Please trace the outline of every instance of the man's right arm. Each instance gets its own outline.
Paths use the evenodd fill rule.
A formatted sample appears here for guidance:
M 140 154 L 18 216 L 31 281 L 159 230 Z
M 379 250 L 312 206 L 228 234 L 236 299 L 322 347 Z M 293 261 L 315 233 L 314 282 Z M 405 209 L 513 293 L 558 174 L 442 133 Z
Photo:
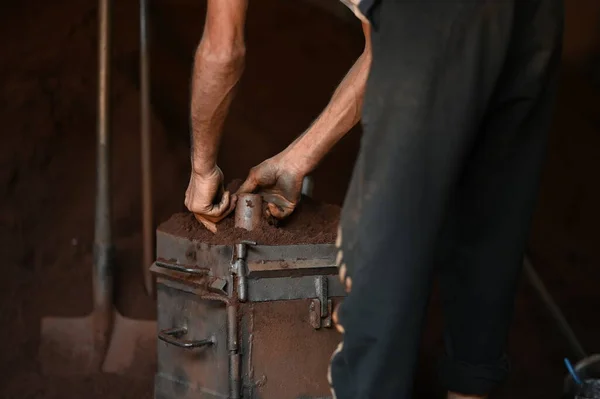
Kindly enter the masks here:
M 190 112 L 192 141 L 190 182 L 185 197 L 185 205 L 211 231 L 216 232 L 216 223 L 224 217 L 232 210 L 235 203 L 227 192 L 223 193 L 223 175 L 216 163 L 224 122 L 234 95 L 235 88 L 243 73 L 245 52 L 244 29 L 247 5 L 247 0 L 208 0 L 206 19 L 202 39 L 195 53 L 192 80 L 192 90 Z
M 199 173 L 204 173 L 211 170 L 216 164 L 216 160 L 223 124 L 233 97 L 235 87 L 241 77 L 244 67 L 245 50 L 244 33 L 247 0 L 209 0 L 203 35 L 195 54 L 192 81 L 191 118 L 193 147 L 192 152 L 192 160 L 193 170 Z

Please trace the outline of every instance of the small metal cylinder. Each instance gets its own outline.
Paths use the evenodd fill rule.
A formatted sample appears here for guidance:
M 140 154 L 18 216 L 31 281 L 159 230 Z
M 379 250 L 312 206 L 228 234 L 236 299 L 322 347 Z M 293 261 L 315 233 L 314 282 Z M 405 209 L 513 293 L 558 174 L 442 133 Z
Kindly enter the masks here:
M 238 343 L 237 320 L 237 306 L 233 305 L 228 305 L 227 309 L 228 343 L 227 341 L 228 347 L 229 352 L 238 352 Z
M 256 194 L 240 194 L 238 198 L 235 214 L 235 227 L 242 228 L 251 231 L 260 225 L 262 210 L 262 199 L 260 195 Z
M 240 377 L 241 365 L 240 354 L 236 353 L 230 353 L 230 399 L 241 399 L 241 375 Z
M 238 300 L 241 302 L 246 302 L 247 300 L 247 279 L 244 273 L 243 275 L 238 276 Z
M 301 192 L 302 194 L 308 197 L 312 197 L 314 186 L 314 181 L 312 176 L 305 176 L 303 180 Z

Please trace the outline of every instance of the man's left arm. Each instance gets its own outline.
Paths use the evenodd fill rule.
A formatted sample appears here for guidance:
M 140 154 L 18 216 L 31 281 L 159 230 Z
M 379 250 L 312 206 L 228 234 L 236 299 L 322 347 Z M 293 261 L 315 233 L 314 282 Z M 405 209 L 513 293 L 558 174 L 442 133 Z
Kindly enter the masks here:
M 360 121 L 364 95 L 372 58 L 370 39 L 370 25 L 363 21 L 363 30 L 365 38 L 365 47 L 362 53 L 338 87 L 324 110 L 304 134 L 292 143 L 287 150 L 291 152 L 291 157 L 298 162 L 301 169 L 304 174 L 310 173 L 341 138 Z
M 278 218 L 286 217 L 292 212 L 299 200 L 303 177 L 312 171 L 324 157 L 343 136 L 357 124 L 360 119 L 364 95 L 372 58 L 369 23 L 363 21 L 363 31 L 365 39 L 365 49 L 337 88 L 325 109 L 307 130 L 284 150 L 251 170 L 249 176 L 237 193 L 260 191 L 269 205 L 269 213 Z

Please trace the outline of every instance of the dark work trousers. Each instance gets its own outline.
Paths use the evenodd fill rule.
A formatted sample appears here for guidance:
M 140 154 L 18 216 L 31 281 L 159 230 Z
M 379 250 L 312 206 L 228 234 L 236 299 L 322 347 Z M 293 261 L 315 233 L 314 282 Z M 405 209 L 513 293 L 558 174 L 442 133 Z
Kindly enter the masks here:
M 507 376 L 506 341 L 514 304 L 514 298 L 537 192 L 547 133 L 550 123 L 562 42 L 563 12 L 561 0 L 381 0 L 369 14 L 374 24 L 372 34 L 373 58 L 363 110 L 363 140 L 342 214 L 339 271 L 350 292 L 336 314 L 344 340 L 332 358 L 330 377 L 336 399 L 410 399 L 425 312 L 435 272 L 439 275 L 445 318 L 445 356 L 441 363 L 441 380 L 450 391 L 474 395 L 487 394 Z

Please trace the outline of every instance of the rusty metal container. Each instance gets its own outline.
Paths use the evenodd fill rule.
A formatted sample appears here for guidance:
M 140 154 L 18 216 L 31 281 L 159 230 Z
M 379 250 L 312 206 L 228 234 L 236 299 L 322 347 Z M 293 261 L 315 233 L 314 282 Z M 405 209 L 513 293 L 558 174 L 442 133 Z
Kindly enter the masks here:
M 151 268 L 157 279 L 158 329 L 158 367 L 155 379 L 155 399 L 225 398 L 232 399 L 322 399 L 331 397 L 326 375 L 330 357 L 342 337 L 333 326 L 331 318 L 333 306 L 344 297 L 345 292 L 337 277 L 335 262 L 335 245 L 307 245 L 267 246 L 244 241 L 233 245 L 209 245 L 158 230 L 157 237 L 157 259 Z

